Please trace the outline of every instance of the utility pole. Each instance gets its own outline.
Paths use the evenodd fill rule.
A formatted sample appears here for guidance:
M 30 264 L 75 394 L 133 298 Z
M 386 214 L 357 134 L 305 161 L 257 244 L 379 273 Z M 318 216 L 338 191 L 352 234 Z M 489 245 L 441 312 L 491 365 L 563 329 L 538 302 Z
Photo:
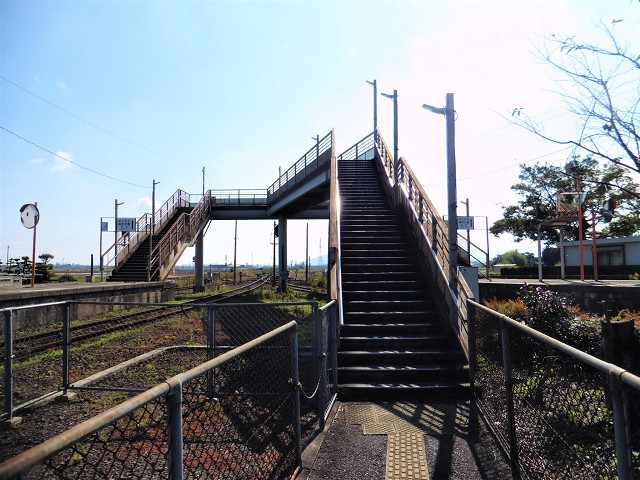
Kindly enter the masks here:
M 202 171 L 203 177 L 203 181 L 202 192 L 204 198 L 205 192 L 205 167 L 203 165 Z
M 377 129 L 377 84 L 376 80 L 373 80 L 373 82 L 367 81 L 367 83 L 373 86 L 373 131 L 375 132 Z
M 458 260 L 457 227 L 458 222 L 457 215 L 457 197 L 456 174 L 455 141 L 455 119 L 454 98 L 453 93 L 447 93 L 445 110 L 447 141 L 447 174 L 448 196 L 448 210 L 449 224 L 448 233 L 449 237 L 450 275 L 450 285 L 453 291 L 457 293 L 457 272 Z
M 233 283 L 235 286 L 236 282 L 237 267 L 236 262 L 237 242 L 237 220 L 235 220 L 235 226 L 234 247 L 234 268 Z

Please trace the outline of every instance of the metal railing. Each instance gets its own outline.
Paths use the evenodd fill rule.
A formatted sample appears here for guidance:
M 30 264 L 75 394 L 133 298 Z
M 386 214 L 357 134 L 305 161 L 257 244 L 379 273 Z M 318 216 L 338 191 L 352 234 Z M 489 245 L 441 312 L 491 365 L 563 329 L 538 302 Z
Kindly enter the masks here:
M 178 208 L 190 206 L 190 194 L 178 189 L 156 212 L 153 219 L 151 214 L 146 213 L 139 218 L 136 223 L 136 232 L 125 232 L 121 237 L 102 254 L 101 261 L 101 269 L 106 275 L 121 262 L 125 261 L 136 249 L 138 244 L 145 240 L 149 234 L 162 228 L 168 220 Z
M 375 141 L 376 137 L 373 131 L 337 157 L 337 161 L 344 160 L 366 160 L 373 159 L 375 155 Z
M 66 478 L 171 478 L 279 478 L 290 477 L 301 464 L 300 406 L 297 391 L 298 376 L 296 322 L 291 322 L 168 380 L 23 453 L 0 465 L 0 478 L 21 478 L 22 474 L 40 478 L 54 475 Z
M 148 259 L 148 278 L 153 279 L 158 274 L 161 278 L 163 271 L 167 272 L 171 265 L 177 261 L 182 251 L 180 245 L 186 242 L 192 243 L 195 239 L 198 233 L 203 227 L 210 214 L 211 204 L 211 192 L 209 189 L 201 198 L 190 213 L 181 215 L 174 223 L 171 228 L 153 248 L 150 253 Z
M 600 360 L 473 301 L 469 301 L 470 341 L 470 369 L 473 395 L 481 412 L 489 421 L 511 464 L 514 478 L 576 478 L 623 479 L 640 478 L 640 378 L 617 366 Z
M 427 265 L 434 285 L 439 293 L 443 308 L 448 314 L 451 325 L 458 337 L 467 357 L 468 355 L 468 334 L 466 300 L 473 298 L 473 294 L 463 276 L 457 272 L 455 281 L 456 291 L 452 291 L 449 275 L 449 251 L 447 227 L 407 162 L 403 157 L 398 160 L 397 184 L 394 184 L 394 159 L 378 128 L 375 133 L 376 148 L 383 170 L 387 174 L 389 188 L 393 190 L 393 201 L 405 211 L 411 227 L 417 238 L 420 250 Z
M 332 132 L 329 132 L 312 148 L 308 151 L 271 185 L 267 190 L 267 203 L 271 204 L 279 198 L 292 190 L 298 185 L 306 181 L 307 177 L 314 174 L 320 170 L 329 169 L 330 157 L 332 149 Z
M 163 304 L 82 301 L 78 302 L 63 302 L 3 310 L 4 328 L 0 330 L 0 339 L 4 345 L 2 387 L 0 391 L 0 421 L 8 421 L 25 409 L 71 391 L 115 391 L 140 392 L 169 376 L 163 373 L 167 368 L 162 359 L 171 357 L 171 368 L 187 369 L 209 360 L 293 320 L 297 321 L 299 338 L 300 388 L 307 398 L 310 411 L 316 412 L 314 417 L 322 426 L 335 399 L 337 376 L 337 304 L 333 301 L 319 309 L 316 302 L 288 303 L 167 305 Z M 62 319 L 61 324 L 46 325 L 37 311 L 43 308 L 62 310 L 55 316 Z M 77 318 L 79 308 L 93 311 L 92 318 L 82 320 Z M 19 310 L 34 311 L 29 315 L 19 315 L 23 319 L 20 325 L 14 325 L 15 314 Z M 140 385 L 141 377 L 153 382 Z
M 212 208 L 239 207 L 264 207 L 267 203 L 267 190 L 261 189 L 229 189 L 225 190 L 211 190 L 211 198 Z

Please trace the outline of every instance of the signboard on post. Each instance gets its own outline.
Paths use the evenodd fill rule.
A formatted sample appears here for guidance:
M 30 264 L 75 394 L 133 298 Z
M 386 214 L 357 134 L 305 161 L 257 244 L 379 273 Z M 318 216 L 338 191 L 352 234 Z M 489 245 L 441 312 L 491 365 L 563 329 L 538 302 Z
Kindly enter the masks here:
M 116 228 L 116 232 L 136 232 L 136 218 L 117 218 Z
M 474 230 L 474 217 L 472 216 L 458 216 L 458 230 Z

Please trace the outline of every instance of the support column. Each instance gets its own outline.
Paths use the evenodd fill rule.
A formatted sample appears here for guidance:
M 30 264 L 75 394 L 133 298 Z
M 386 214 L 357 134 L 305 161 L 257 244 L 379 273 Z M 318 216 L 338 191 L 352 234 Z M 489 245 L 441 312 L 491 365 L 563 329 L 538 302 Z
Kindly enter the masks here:
M 194 292 L 200 292 L 204 291 L 204 266 L 203 262 L 204 252 L 204 235 L 202 232 L 198 237 L 195 244 L 195 271 L 194 288 Z
M 282 293 L 287 291 L 288 278 L 287 261 L 287 218 L 281 215 L 278 219 L 278 230 L 279 264 L 279 289 Z

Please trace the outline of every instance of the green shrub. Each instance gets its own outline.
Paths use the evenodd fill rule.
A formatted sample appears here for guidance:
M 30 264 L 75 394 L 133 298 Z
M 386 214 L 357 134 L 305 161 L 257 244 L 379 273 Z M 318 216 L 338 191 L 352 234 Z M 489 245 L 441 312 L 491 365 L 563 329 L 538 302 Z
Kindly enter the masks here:
M 77 280 L 75 277 L 67 273 L 60 276 L 56 279 L 56 281 L 61 282 L 76 282 Z

